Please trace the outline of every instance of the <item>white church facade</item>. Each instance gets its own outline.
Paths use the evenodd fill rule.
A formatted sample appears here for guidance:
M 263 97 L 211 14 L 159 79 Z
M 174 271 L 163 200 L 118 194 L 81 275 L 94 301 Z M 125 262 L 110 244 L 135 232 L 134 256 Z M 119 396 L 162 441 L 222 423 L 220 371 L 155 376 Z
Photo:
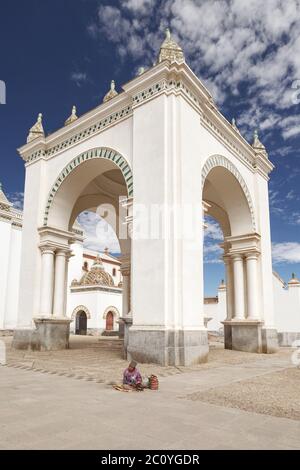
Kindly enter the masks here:
M 208 354 L 208 331 L 205 323 L 203 281 L 203 252 L 204 214 L 208 214 L 219 222 L 224 236 L 223 257 L 226 268 L 227 314 L 224 322 L 225 348 L 272 354 L 278 346 L 274 309 L 268 186 L 269 175 L 273 168 L 265 148 L 255 133 L 252 145 L 245 140 L 234 123 L 230 123 L 219 111 L 210 93 L 185 62 L 183 51 L 167 31 L 155 65 L 147 70 L 142 70 L 117 93 L 114 82 L 103 103 L 81 117 L 77 117 L 75 108 L 63 127 L 52 134 L 45 136 L 41 114 L 30 131 L 26 143 L 18 150 L 26 166 L 18 316 L 13 345 L 17 348 L 31 347 L 50 348 L 67 347 L 70 321 L 67 315 L 67 290 L 68 266 L 75 238 L 73 226 L 78 214 L 85 210 L 96 211 L 100 206 L 117 221 L 114 227 L 120 244 L 123 281 L 122 298 L 122 317 L 126 324 L 126 355 L 141 362 L 155 362 L 164 365 L 187 365 L 206 361 Z
M 73 256 L 69 260 L 66 316 L 71 319 L 70 332 L 74 334 L 87 335 L 118 334 L 122 323 L 122 284 L 121 261 L 106 250 L 101 254 L 83 247 L 84 231 L 76 224 L 77 239 L 71 246 Z M 20 267 L 21 261 L 22 229 L 23 212 L 14 208 L 1 187 L 0 192 L 0 233 L 1 245 L 0 249 L 1 281 L 0 334 L 11 335 L 17 327 Z M 278 332 L 279 346 L 291 346 L 294 340 L 300 339 L 300 281 L 293 275 L 287 285 L 277 273 L 273 271 L 273 282 L 275 325 Z M 223 323 L 227 317 L 227 302 L 226 285 L 223 280 L 219 285 L 216 297 L 204 297 L 204 323 L 209 332 L 222 336 L 224 329 Z

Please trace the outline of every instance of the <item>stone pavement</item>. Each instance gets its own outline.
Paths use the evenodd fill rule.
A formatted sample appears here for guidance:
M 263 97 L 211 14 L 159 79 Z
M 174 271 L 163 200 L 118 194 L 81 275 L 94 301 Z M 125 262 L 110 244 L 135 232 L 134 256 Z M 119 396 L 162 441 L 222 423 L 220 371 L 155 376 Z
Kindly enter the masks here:
M 90 382 L 11 368 L 0 367 L 0 388 L 1 392 L 0 411 L 1 420 L 0 429 L 0 449 L 207 449 L 300 449 L 300 422 L 283 418 L 276 418 L 184 399 L 177 396 L 178 392 L 182 394 L 186 391 L 181 386 L 184 375 L 163 378 L 159 392 L 123 393 L 115 391 L 106 385 Z M 190 372 L 186 378 L 191 379 L 191 383 L 197 381 Z M 189 391 L 194 388 L 190 384 Z
M 117 392 L 105 383 L 97 383 L 94 377 L 87 374 L 80 380 L 57 373 L 50 373 L 4 366 L 0 367 L 0 449 L 212 449 L 300 449 L 300 420 L 280 418 L 261 413 L 250 412 L 231 407 L 232 403 L 219 405 L 207 403 L 201 394 L 209 396 L 213 390 L 221 390 L 225 387 L 243 386 L 244 382 L 266 378 L 273 374 L 296 370 L 290 363 L 288 350 L 272 356 L 239 354 L 229 351 L 219 351 L 212 365 L 207 364 L 202 367 L 160 377 L 160 390 L 156 392 L 149 391 L 125 393 Z M 195 399 L 199 393 L 200 399 Z

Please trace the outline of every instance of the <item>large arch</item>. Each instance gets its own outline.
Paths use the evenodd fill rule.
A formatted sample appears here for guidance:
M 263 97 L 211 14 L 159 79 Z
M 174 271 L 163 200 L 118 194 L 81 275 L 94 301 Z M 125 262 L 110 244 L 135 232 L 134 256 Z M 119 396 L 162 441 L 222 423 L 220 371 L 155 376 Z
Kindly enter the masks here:
M 225 264 L 226 280 L 226 295 L 227 315 L 224 319 L 224 334 L 225 348 L 256 352 L 261 352 L 263 340 L 261 330 L 262 319 L 261 312 L 262 293 L 261 288 L 262 283 L 261 264 L 261 237 L 257 230 L 255 211 L 249 189 L 237 168 L 225 157 L 218 155 L 213 155 L 206 161 L 202 171 L 202 196 L 207 214 L 215 218 L 220 224 L 224 237 L 224 243 L 220 245 L 223 249 L 223 259 Z M 243 337 L 248 327 L 247 338 Z
M 86 151 L 75 157 L 70 162 L 60 173 L 52 187 L 49 193 L 44 213 L 43 226 L 52 225 L 51 215 L 54 211 L 55 201 L 57 200 L 61 210 L 65 210 L 68 203 L 74 205 L 74 199 L 80 195 L 74 191 L 72 201 L 67 201 L 64 192 L 66 180 L 75 188 L 78 187 L 79 181 L 81 189 L 86 184 L 90 183 L 91 179 L 90 174 L 94 174 L 97 169 L 97 165 L 93 165 L 91 168 L 91 172 L 87 172 L 86 177 L 83 176 L 83 168 L 89 162 L 101 159 L 104 164 L 102 170 L 117 168 L 121 171 L 126 187 L 128 197 L 133 197 L 133 178 L 132 171 L 128 163 L 122 155 L 113 149 L 105 147 L 101 147 Z M 62 197 L 59 197 L 60 193 Z
M 108 216 L 104 219 L 113 229 L 118 239 L 122 257 L 122 267 L 125 259 L 130 261 L 131 249 L 131 240 L 128 234 L 128 226 L 126 222 L 128 208 L 120 204 L 120 198 L 125 198 L 127 206 L 132 199 L 132 191 L 133 185 L 131 169 L 125 159 L 117 152 L 108 148 L 101 147 L 83 153 L 74 159 L 59 175 L 51 190 L 44 216 L 44 226 L 39 228 L 41 256 L 41 292 L 40 296 L 41 312 L 48 316 L 65 317 L 67 287 L 68 259 L 72 254 L 72 244 L 77 238 L 76 230 L 73 229 L 75 220 L 79 214 L 85 210 L 91 210 L 97 212 L 103 219 L 102 210 L 108 210 Z M 130 282 L 127 282 L 127 291 L 123 290 L 123 298 L 130 299 L 128 294 Z M 125 312 L 129 310 L 129 300 L 125 302 Z M 81 310 L 89 315 L 81 305 L 77 309 L 77 313 Z M 76 313 L 72 312 L 76 319 Z
M 250 192 L 245 181 L 235 165 L 222 155 L 212 155 L 206 160 L 204 165 L 202 169 L 202 191 L 204 193 L 205 185 L 212 171 L 217 168 L 220 167 L 224 169 L 233 176 L 237 183 L 235 190 L 237 191 L 239 185 L 240 191 L 239 190 L 240 200 L 235 199 L 241 204 L 242 202 L 244 215 L 248 212 L 248 213 L 251 218 L 251 226 L 249 222 L 249 232 L 256 232 L 257 228 L 255 214 L 254 206 Z M 211 201 L 215 207 L 213 210 L 219 209 L 220 210 L 225 210 L 218 204 Z M 220 222 L 222 227 L 224 223 L 221 219 Z M 225 171 L 222 176 L 224 179 L 224 174 L 226 175 Z M 205 195 L 203 195 L 203 199 L 205 200 Z M 221 187 L 224 189 L 224 186 Z M 212 214 L 214 217 L 216 216 Z

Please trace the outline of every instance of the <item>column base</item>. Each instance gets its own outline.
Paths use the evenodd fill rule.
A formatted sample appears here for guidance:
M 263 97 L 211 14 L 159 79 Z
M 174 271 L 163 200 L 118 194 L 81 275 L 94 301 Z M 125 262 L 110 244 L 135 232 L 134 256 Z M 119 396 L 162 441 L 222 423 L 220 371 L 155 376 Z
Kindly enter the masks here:
M 263 353 L 269 354 L 277 352 L 279 347 L 278 334 L 277 330 L 274 328 L 262 328 L 262 345 Z
M 258 353 L 273 353 L 277 351 L 278 347 L 277 330 L 273 329 L 263 328 L 263 322 L 253 320 L 237 321 L 231 320 L 233 321 L 226 321 L 222 322 L 224 326 L 224 343 L 225 349 L 237 350 L 240 351 Z
M 70 326 L 71 320 L 64 318 L 35 318 L 34 321 L 36 328 L 19 329 L 15 330 L 12 345 L 14 349 L 46 351 L 60 350 L 69 348 L 69 342 Z
M 28 327 L 29 328 L 19 328 L 14 330 L 12 345 L 13 350 L 14 349 L 21 350 L 29 350 L 34 351 L 39 350 L 39 343 L 36 329 Z
M 124 328 L 124 332 L 123 339 L 124 339 L 123 346 L 123 355 L 124 359 L 127 359 L 128 355 L 127 350 L 128 350 L 129 338 L 129 330 L 132 325 L 132 317 L 128 317 L 130 316 L 126 317 L 122 317 L 123 324 Z
M 285 347 L 291 347 L 295 341 L 299 341 L 300 343 L 300 332 L 278 332 L 278 341 L 280 346 Z
M 138 362 L 145 363 L 155 363 L 164 366 L 187 366 L 207 362 L 209 348 L 208 343 L 208 335 L 206 329 L 196 330 L 188 330 L 144 329 L 136 327 L 131 327 L 128 332 L 128 337 L 127 356 L 128 360 L 134 359 Z

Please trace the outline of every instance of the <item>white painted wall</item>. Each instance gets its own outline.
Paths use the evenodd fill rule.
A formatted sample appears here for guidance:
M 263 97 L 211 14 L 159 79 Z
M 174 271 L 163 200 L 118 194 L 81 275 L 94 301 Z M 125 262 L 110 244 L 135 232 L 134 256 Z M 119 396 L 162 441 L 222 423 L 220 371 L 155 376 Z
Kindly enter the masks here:
M 284 282 L 274 273 L 272 277 L 273 285 L 274 299 L 275 327 L 278 332 L 296 332 L 300 333 L 300 284 L 289 284 L 286 286 Z M 218 302 L 204 305 L 204 316 L 213 318 L 208 323 L 208 331 L 220 331 L 223 327 L 222 322 L 226 317 L 226 291 L 222 291 L 218 290 Z
M 288 285 L 287 287 L 275 276 L 273 276 L 274 301 L 275 303 L 275 324 L 278 332 L 300 332 L 300 284 L 296 285 Z
M 0 294 L 0 329 L 12 329 L 16 326 L 17 320 L 19 289 L 19 279 L 21 256 L 21 242 L 22 234 L 21 230 L 13 225 L 11 220 L 6 220 L 0 219 Z
M 70 319 L 74 310 L 80 306 L 84 306 L 90 312 L 91 318 L 87 322 L 87 328 L 101 330 L 98 332 L 105 330 L 106 321 L 104 317 L 104 313 L 108 308 L 112 307 L 116 308 L 121 316 L 122 310 L 122 291 L 115 293 L 111 291 L 109 292 L 98 290 L 96 291 L 74 292 L 69 295 L 67 315 Z M 117 318 L 114 318 L 114 330 L 118 330 Z M 75 331 L 75 319 L 71 325 L 71 331 Z
M 225 320 L 226 316 L 226 291 L 223 287 L 222 289 L 218 289 L 218 291 L 215 303 L 204 303 L 204 317 L 211 318 L 207 325 L 208 330 L 212 332 L 223 332 L 223 326 L 221 322 Z

